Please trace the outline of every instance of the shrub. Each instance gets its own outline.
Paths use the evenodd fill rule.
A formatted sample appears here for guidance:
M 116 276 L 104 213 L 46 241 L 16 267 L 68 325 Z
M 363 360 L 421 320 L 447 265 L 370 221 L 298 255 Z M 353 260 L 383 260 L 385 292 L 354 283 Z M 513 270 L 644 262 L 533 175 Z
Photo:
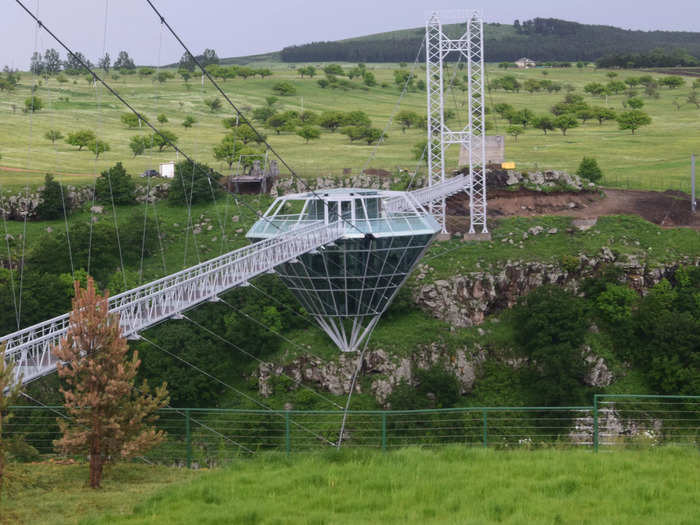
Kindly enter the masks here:
M 274 92 L 281 96 L 290 96 L 296 94 L 296 89 L 292 83 L 288 81 L 280 81 L 275 83 L 272 88 Z
M 601 170 L 598 164 L 596 159 L 591 157 L 584 157 L 581 162 L 576 172 L 577 176 L 584 178 L 593 182 L 597 182 L 601 180 L 603 175 Z
M 33 112 L 41 110 L 43 107 L 43 103 L 42 99 L 36 96 L 32 96 L 25 99 L 25 112 Z

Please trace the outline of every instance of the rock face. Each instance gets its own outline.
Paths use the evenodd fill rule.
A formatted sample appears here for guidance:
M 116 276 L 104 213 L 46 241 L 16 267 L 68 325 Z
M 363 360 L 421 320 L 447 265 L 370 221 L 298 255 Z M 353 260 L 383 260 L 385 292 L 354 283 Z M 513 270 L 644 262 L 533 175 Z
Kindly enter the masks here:
M 576 292 L 584 279 L 594 276 L 601 265 L 611 263 L 623 270 L 625 281 L 641 294 L 664 278 L 672 277 L 679 265 L 700 265 L 700 258 L 694 260 L 686 259 L 670 265 L 652 266 L 633 257 L 619 261 L 609 248 L 604 247 L 598 256 L 590 257 L 578 255 L 576 267 L 564 266 L 558 263 L 525 262 L 521 261 L 509 262 L 497 272 L 487 271 L 473 272 L 421 285 L 428 272 L 427 267 L 419 265 L 413 296 L 416 303 L 428 313 L 457 327 L 467 327 L 480 324 L 486 316 L 514 305 L 518 299 L 543 284 L 555 284 Z
M 545 191 L 560 190 L 571 191 L 594 190 L 597 185 L 576 175 L 561 171 L 536 171 L 532 173 L 509 170 L 492 170 L 487 176 L 492 181 L 486 180 L 494 187 L 521 187 L 537 191 Z
M 37 209 L 41 201 L 40 193 L 44 187 L 39 187 L 36 192 L 21 192 L 9 195 L 0 195 L 0 213 L 4 213 L 7 220 L 22 220 L 26 219 L 33 220 L 37 218 Z M 64 195 L 66 210 L 68 212 L 79 208 L 86 204 L 93 203 L 93 186 L 76 187 L 70 186 L 64 186 Z M 170 182 L 165 182 L 154 184 L 149 187 L 140 185 L 136 187 L 135 193 L 136 201 L 140 203 L 148 202 L 154 203 L 167 197 Z M 103 206 L 93 206 L 91 212 L 99 214 L 104 211 Z
M 380 404 L 386 405 L 388 397 L 396 386 L 403 380 L 415 385 L 415 371 L 428 368 L 438 365 L 455 374 L 460 382 L 463 394 L 470 392 L 476 378 L 476 370 L 486 357 L 484 353 L 479 347 L 474 351 L 464 348 L 452 353 L 447 351 L 443 345 L 432 343 L 421 348 L 411 355 L 402 357 L 392 356 L 380 349 L 366 352 L 362 364 L 361 375 L 372 377 L 370 390 Z M 283 365 L 270 363 L 261 364 L 256 373 L 259 391 L 262 396 L 267 397 L 274 393 L 273 378 L 285 375 L 291 378 L 297 387 L 302 381 L 316 389 L 324 390 L 336 395 L 348 395 L 352 384 L 352 377 L 357 366 L 358 354 L 341 354 L 337 360 L 325 362 L 315 356 L 303 355 Z M 355 386 L 355 392 L 362 393 L 362 388 L 358 381 Z

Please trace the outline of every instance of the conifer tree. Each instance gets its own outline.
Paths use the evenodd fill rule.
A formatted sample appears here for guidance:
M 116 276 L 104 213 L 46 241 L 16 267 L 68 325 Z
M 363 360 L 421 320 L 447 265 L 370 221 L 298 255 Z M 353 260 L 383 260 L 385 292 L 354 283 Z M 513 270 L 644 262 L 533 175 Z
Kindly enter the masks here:
M 91 488 L 100 488 L 104 464 L 139 455 L 163 440 L 165 433 L 152 427 L 157 418 L 156 411 L 167 404 L 168 396 L 165 382 L 151 394 L 146 382 L 138 390 L 135 386 L 135 379 L 140 362 L 137 351 L 129 358 L 127 341 L 121 334 L 119 315 L 108 312 L 108 293 L 101 297 L 97 292 L 92 278 L 88 278 L 87 289 L 81 289 L 79 283 L 75 283 L 75 295 L 67 334 L 52 351 L 58 360 L 57 371 L 65 386 L 61 391 L 70 420 L 57 420 L 63 437 L 53 443 L 63 452 L 69 454 L 87 454 L 89 458 Z

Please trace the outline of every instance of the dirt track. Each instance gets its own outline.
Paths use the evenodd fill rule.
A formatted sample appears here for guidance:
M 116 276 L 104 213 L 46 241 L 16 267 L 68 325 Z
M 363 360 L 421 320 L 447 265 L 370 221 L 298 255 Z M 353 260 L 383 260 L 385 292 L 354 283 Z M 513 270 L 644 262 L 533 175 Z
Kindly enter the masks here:
M 584 192 L 578 193 L 570 192 L 549 194 L 527 190 L 515 192 L 500 190 L 492 190 L 488 192 L 488 217 L 555 215 L 563 215 L 580 218 L 589 218 L 618 214 L 637 215 L 660 226 L 671 227 L 684 226 L 700 229 L 700 212 L 693 215 L 690 210 L 690 195 L 674 191 L 659 192 L 632 190 L 605 189 L 603 195 L 597 192 Z M 448 199 L 448 215 L 464 216 L 468 205 L 468 198 L 466 194 L 458 194 Z

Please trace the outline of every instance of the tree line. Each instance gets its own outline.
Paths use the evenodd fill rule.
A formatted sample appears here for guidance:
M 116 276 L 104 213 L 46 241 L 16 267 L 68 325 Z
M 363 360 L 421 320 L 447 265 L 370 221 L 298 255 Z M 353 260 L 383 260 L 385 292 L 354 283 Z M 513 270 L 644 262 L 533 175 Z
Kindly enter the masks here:
M 523 22 L 515 21 L 512 27 L 496 24 L 484 24 L 484 31 L 486 60 L 491 62 L 512 61 L 524 56 L 540 61 L 594 61 L 610 55 L 634 53 L 650 53 L 655 49 L 666 49 L 668 53 L 700 57 L 700 40 L 697 33 L 661 31 L 631 31 L 609 26 L 589 25 L 549 18 L 537 18 Z M 285 62 L 347 61 L 352 62 L 390 62 L 413 61 L 424 39 L 421 29 L 417 29 L 400 36 L 388 37 L 385 33 L 355 40 L 314 42 L 302 45 L 285 47 L 281 52 L 281 59 Z M 454 54 L 447 59 L 458 60 Z M 426 60 L 423 52 L 419 60 Z M 677 52 L 673 49 L 685 49 Z

